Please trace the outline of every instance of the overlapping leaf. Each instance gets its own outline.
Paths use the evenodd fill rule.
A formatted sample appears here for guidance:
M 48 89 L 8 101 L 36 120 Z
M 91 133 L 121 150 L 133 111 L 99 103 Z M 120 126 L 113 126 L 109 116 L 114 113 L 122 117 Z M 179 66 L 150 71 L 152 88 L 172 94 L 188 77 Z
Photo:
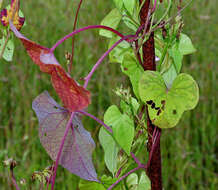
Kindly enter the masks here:
M 96 172 L 92 162 L 92 153 L 95 147 L 95 144 L 89 132 L 85 130 L 80 120 L 78 115 L 75 115 L 72 124 L 71 128 L 65 140 L 63 150 L 60 159 L 59 164 L 73 173 L 84 179 L 94 181 L 98 181 Z M 44 92 L 37 97 L 33 102 L 32 106 L 38 118 L 40 127 L 39 128 L 39 137 L 42 144 L 45 149 L 49 155 L 55 162 L 59 149 L 65 130 L 69 117 L 69 113 L 66 109 L 61 107 L 49 96 L 48 92 Z
M 68 110 L 73 112 L 76 111 L 83 109 L 89 105 L 90 101 L 90 92 L 85 89 L 77 84 L 75 80 L 68 75 L 58 62 L 55 57 L 53 53 L 50 52 L 50 49 L 47 48 L 35 43 L 36 42 L 31 41 L 25 37 L 19 32 L 17 30 L 13 25 L 14 24 L 10 23 L 11 28 L 15 35 L 21 40 L 29 55 L 35 63 L 35 64 L 39 65 L 41 71 L 47 73 L 51 75 L 51 78 L 52 84 L 63 103 L 64 105 Z

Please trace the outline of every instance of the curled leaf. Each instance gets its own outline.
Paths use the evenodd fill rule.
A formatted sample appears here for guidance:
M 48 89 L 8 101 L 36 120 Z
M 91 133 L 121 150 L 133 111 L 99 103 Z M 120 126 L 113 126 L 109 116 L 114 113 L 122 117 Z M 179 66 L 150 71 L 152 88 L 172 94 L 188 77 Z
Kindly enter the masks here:
M 85 130 L 79 117 L 76 113 L 72 122 L 71 129 L 68 134 L 64 143 L 63 151 L 62 151 L 59 163 L 61 165 L 72 173 L 84 179 L 94 181 L 98 181 L 96 172 L 94 166 L 92 162 L 92 153 L 95 147 L 95 144 L 89 132 Z M 42 92 L 33 102 L 32 106 L 38 118 L 39 122 L 39 136 L 41 143 L 51 158 L 55 161 L 58 153 L 62 138 L 64 134 L 66 126 L 70 116 L 68 110 L 59 106 L 49 95 L 48 92 Z
M 69 76 L 61 66 L 56 59 L 54 55 L 50 50 L 50 49 L 42 46 L 30 40 L 25 37 L 14 27 L 12 23 L 10 23 L 11 28 L 15 35 L 20 39 L 27 51 L 30 57 L 31 57 L 35 64 L 39 65 L 41 71 L 47 73 L 51 75 L 51 78 L 52 84 L 57 93 L 62 101 L 64 105 L 68 110 L 72 112 L 84 109 L 85 108 L 90 104 L 90 92 L 88 91 L 78 84 L 77 84 L 75 80 Z

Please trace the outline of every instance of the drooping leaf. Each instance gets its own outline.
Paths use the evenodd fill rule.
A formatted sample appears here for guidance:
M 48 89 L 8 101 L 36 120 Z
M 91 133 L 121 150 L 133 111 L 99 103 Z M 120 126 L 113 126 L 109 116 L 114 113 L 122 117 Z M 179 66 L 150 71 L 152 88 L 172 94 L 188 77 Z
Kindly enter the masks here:
M 196 50 L 193 45 L 191 39 L 185 34 L 181 33 L 179 43 L 179 50 L 182 55 L 186 55 L 194 53 Z
M 3 57 L 5 60 L 9 62 L 12 61 L 14 50 L 14 43 L 12 39 L 9 39 L 4 50 Z M 4 47 L 5 42 L 5 38 L 1 38 L 3 39 L 0 39 L 0 51 L 1 53 Z
M 122 18 L 122 16 L 119 11 L 119 10 L 115 8 L 116 9 L 114 9 L 102 20 L 101 25 L 107 26 L 112 28 L 115 29 L 117 28 Z M 108 38 L 112 38 L 113 36 L 112 32 L 102 29 L 100 29 L 99 34 L 103 36 Z
M 90 92 L 85 89 L 78 84 L 77 83 L 74 79 L 69 76 L 61 66 L 56 59 L 53 53 L 50 52 L 50 49 L 47 48 L 37 44 L 35 42 L 31 41 L 25 37 L 19 32 L 17 30 L 13 25 L 14 24 L 10 23 L 11 28 L 15 35 L 21 40 L 29 55 L 31 57 L 35 64 L 39 65 L 41 71 L 47 73 L 51 75 L 51 78 L 52 84 L 57 93 L 62 101 L 64 105 L 68 110 L 72 112 L 80 110 L 86 108 L 90 103 Z
M 79 186 L 79 190 L 107 190 L 112 184 L 116 182 L 117 178 L 113 178 L 103 175 L 101 178 L 101 183 L 92 182 L 90 181 L 80 180 Z M 116 185 L 113 189 L 114 190 L 120 190 L 122 189 L 120 184 Z
M 109 171 L 114 175 L 117 169 L 117 157 L 119 149 L 119 148 L 111 135 L 109 135 L 103 127 L 100 129 L 99 136 L 99 140 L 104 150 L 104 157 L 105 163 Z
M 89 132 L 85 130 L 78 115 L 75 114 L 73 119 L 71 128 L 65 140 L 63 150 L 60 159 L 59 164 L 70 171 L 71 173 L 75 174 L 84 179 L 94 181 L 98 181 L 96 172 L 92 162 L 92 153 L 95 147 L 95 144 Z M 41 143 L 54 162 L 57 157 L 62 139 L 64 134 L 69 117 L 70 116 L 68 110 L 59 106 L 49 95 L 48 92 L 44 92 L 37 97 L 33 102 L 32 106 L 38 118 L 39 122 L 39 136 Z
M 130 119 L 130 117 L 125 114 L 121 114 L 117 106 L 113 105 L 107 109 L 107 110 L 104 115 L 104 121 L 107 125 L 112 126 L 113 133 L 114 137 L 119 145 L 120 145 L 127 154 L 130 155 L 130 151 L 132 143 L 134 136 L 134 123 L 132 119 Z
M 148 107 L 149 116 L 153 124 L 161 128 L 171 128 L 177 125 L 184 111 L 193 109 L 197 104 L 199 97 L 199 91 L 198 86 L 194 80 L 190 75 L 182 73 L 177 76 L 174 81 L 170 89 L 167 88 L 162 77 L 159 72 L 151 71 L 145 71 L 140 80 L 139 85 L 139 93 L 141 98 L 143 102 L 147 103 Z
M 123 61 L 121 67 L 123 73 L 127 75 L 130 79 L 131 83 L 133 87 L 133 90 L 137 98 L 138 97 L 139 97 L 138 87 L 139 79 L 140 79 L 143 72 L 143 70 L 142 68 L 137 61 L 134 54 L 132 53 L 127 52 L 124 56 Z

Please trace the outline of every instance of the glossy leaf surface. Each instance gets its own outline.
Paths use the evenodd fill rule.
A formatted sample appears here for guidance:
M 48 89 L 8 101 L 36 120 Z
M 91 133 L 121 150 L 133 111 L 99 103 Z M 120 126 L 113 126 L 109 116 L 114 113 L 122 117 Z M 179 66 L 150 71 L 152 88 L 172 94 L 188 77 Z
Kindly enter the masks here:
M 65 140 L 63 150 L 60 159 L 59 164 L 70 171 L 71 173 L 75 174 L 84 179 L 94 181 L 98 181 L 96 172 L 92 162 L 92 153 L 95 147 L 95 144 L 89 132 L 85 130 L 78 115 L 75 114 L 72 124 L 71 128 Z M 54 162 L 57 157 L 62 139 L 70 116 L 68 111 L 60 106 L 49 96 L 48 92 L 42 92 L 33 102 L 32 106 L 38 118 L 39 122 L 39 136 L 41 143 Z

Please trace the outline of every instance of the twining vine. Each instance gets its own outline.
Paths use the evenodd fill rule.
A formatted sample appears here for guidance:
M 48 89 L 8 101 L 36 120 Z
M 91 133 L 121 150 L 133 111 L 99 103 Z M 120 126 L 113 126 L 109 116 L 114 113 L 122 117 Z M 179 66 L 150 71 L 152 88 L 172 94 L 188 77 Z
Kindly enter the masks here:
M 0 44 L 0 57 L 8 61 L 12 61 L 14 51 L 13 34 L 21 41 L 28 54 L 41 71 L 50 75 L 51 83 L 64 106 L 57 104 L 47 91 L 43 92 L 33 100 L 32 107 L 35 112 L 39 122 L 39 134 L 40 142 L 54 162 L 53 166 L 38 172 L 34 172 L 33 179 L 40 181 L 40 189 L 49 189 L 54 190 L 58 166 L 60 165 L 72 173 L 80 177 L 79 190 L 114 189 L 143 189 L 162 190 L 160 137 L 162 130 L 176 126 L 185 111 L 193 109 L 197 104 L 199 97 L 199 92 L 197 84 L 191 76 L 181 72 L 183 56 L 196 52 L 189 37 L 182 32 L 183 25 L 182 16 L 182 11 L 185 7 L 183 1 L 161 0 L 113 0 L 114 7 L 102 21 L 100 25 L 92 25 L 76 29 L 79 13 L 83 0 L 79 1 L 73 25 L 73 31 L 59 40 L 50 48 L 45 47 L 34 42 L 25 37 L 20 31 L 25 24 L 25 19 L 20 9 L 20 0 L 11 0 L 11 4 L 0 13 L 2 37 Z M 90 113 L 86 112 L 86 107 L 91 106 L 91 93 L 87 89 L 92 77 L 107 56 L 109 56 L 109 61 L 119 63 L 122 73 L 127 75 L 131 84 L 128 88 L 119 87 L 114 91 L 120 98 L 120 106 L 112 105 L 104 112 L 103 121 Z M 83 31 L 92 29 L 100 29 L 99 35 L 106 37 L 110 47 L 99 59 L 84 79 L 83 86 L 78 83 L 71 76 L 74 53 L 75 35 Z M 110 175 L 98 174 L 92 160 L 92 154 L 95 148 L 95 143 L 90 134 L 83 125 L 81 120 L 82 116 L 90 117 L 102 126 L 99 131 L 99 141 L 104 151 L 104 161 Z M 68 67 L 67 73 L 55 57 L 55 49 L 67 39 L 72 39 L 72 53 L 67 55 Z M 16 163 L 13 159 L 5 160 L 5 165 L 10 166 L 10 175 L 12 183 L 16 189 L 20 189 L 13 171 Z M 131 33 L 125 35 L 117 30 L 122 22 Z M 148 159 L 144 153 L 146 149 L 149 153 Z

